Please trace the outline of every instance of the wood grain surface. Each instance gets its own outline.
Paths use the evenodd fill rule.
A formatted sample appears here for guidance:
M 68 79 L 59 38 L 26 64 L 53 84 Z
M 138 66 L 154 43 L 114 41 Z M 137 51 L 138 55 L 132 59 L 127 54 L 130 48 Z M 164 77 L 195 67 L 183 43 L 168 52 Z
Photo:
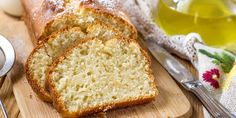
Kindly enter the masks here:
M 26 28 L 23 21 L 6 15 L 0 11 L 0 33 L 9 39 L 14 46 L 17 54 L 17 59 L 12 71 L 8 75 L 3 84 L 1 88 L 0 95 L 2 98 L 9 114 L 11 118 L 22 117 L 26 118 L 31 117 L 57 117 L 59 116 L 50 104 L 47 104 L 38 99 L 38 98 L 33 92 L 27 82 L 25 78 L 24 71 L 24 64 L 29 54 L 33 48 L 33 46 Z M 160 93 L 154 102 L 148 104 L 131 107 L 109 111 L 110 112 L 99 114 L 100 115 L 110 117 L 194 117 L 199 118 L 203 117 L 202 114 L 202 108 L 201 103 L 197 100 L 195 96 L 188 92 L 184 90 L 182 91 L 175 82 L 161 66 L 153 59 L 153 63 L 152 67 L 157 81 L 157 85 Z M 194 72 L 196 72 L 191 65 L 187 62 L 183 61 L 188 68 Z M 1 113 L 0 117 L 2 117 Z M 191 103 L 190 105 L 189 100 Z

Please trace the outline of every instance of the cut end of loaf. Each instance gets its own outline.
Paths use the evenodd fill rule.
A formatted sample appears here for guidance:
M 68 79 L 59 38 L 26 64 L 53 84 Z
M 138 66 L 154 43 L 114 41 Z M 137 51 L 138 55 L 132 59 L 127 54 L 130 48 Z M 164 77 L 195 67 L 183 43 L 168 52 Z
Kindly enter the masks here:
M 85 115 L 89 112 L 90 113 L 107 110 L 116 107 L 120 107 L 128 105 L 142 103 L 147 100 L 154 99 L 157 94 L 157 90 L 152 73 L 150 69 L 150 62 L 144 51 L 139 46 L 136 42 L 132 41 L 113 39 L 103 42 L 97 39 L 91 39 L 85 41 L 72 49 L 63 56 L 53 63 L 49 70 L 47 82 L 49 86 L 50 92 L 53 98 L 53 101 L 58 111 L 67 116 L 78 116 Z

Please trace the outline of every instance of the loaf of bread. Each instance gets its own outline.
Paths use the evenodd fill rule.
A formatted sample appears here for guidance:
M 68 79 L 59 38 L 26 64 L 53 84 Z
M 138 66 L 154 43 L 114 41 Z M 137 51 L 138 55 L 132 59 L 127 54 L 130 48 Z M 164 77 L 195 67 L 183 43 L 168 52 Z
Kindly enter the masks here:
M 144 103 L 154 99 L 157 93 L 156 84 L 155 86 L 154 77 L 150 68 L 150 60 L 145 51 L 144 52 L 134 40 L 126 40 L 114 38 L 103 42 L 101 39 L 86 39 L 74 47 L 70 49 L 55 61 L 54 61 L 47 74 L 47 78 L 46 83 L 49 88 L 55 108 L 65 117 L 79 117 L 96 112 L 105 111 L 109 109 Z
M 155 99 L 158 92 L 155 84 L 154 77 L 150 68 L 151 62 L 147 53 L 141 48 L 137 42 L 137 32 L 135 28 L 130 22 L 127 16 L 120 9 L 118 2 L 115 0 L 31 0 L 22 0 L 25 11 L 25 20 L 33 40 L 37 44 L 35 48 L 29 56 L 26 65 L 26 76 L 29 83 L 37 95 L 43 100 L 47 102 L 52 102 L 56 109 L 65 117 L 80 117 L 89 114 L 114 108 L 128 106 L 148 102 Z
M 99 38 L 103 40 L 108 40 L 115 37 L 117 34 L 118 36 L 118 31 L 114 31 L 111 29 L 98 23 L 94 24 L 96 25 L 92 25 L 87 28 L 85 32 L 87 33 L 82 32 L 80 28 L 79 27 L 69 28 L 63 30 L 52 34 L 51 36 L 46 39 L 34 49 L 28 58 L 27 62 L 26 63 L 26 73 L 27 79 L 30 84 L 32 88 L 37 94 L 41 98 L 45 101 L 51 102 L 49 101 L 51 101 L 49 93 L 46 90 L 44 84 L 45 86 L 45 80 L 46 78 L 45 73 L 50 65 L 56 57 L 64 52 L 66 48 L 70 47 L 74 44 L 80 40 L 84 38 L 90 38 L 95 37 Z
M 23 5 L 26 12 L 25 15 L 25 20 L 27 25 L 30 30 L 33 39 L 37 41 L 34 42 L 39 42 L 41 41 L 54 32 L 58 31 L 67 27 L 79 27 L 83 30 L 83 26 L 87 26 L 94 23 L 98 21 L 103 23 L 112 28 L 120 31 L 123 35 L 123 37 L 134 39 L 138 38 L 137 37 L 137 32 L 134 26 L 129 21 L 127 16 L 120 10 L 119 3 L 115 0 L 36 0 L 38 1 L 30 0 L 22 0 Z

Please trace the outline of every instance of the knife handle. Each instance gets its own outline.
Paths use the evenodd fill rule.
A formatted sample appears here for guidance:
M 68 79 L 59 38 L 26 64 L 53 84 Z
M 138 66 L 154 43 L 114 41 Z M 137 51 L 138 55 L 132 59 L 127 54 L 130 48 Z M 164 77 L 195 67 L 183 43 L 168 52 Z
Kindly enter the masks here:
M 236 116 L 235 116 L 231 113 L 220 103 L 215 99 L 212 97 L 211 97 L 209 93 L 203 85 L 199 81 L 196 81 L 187 83 L 186 82 L 186 86 L 188 86 L 192 92 L 196 95 L 203 104 L 208 111 L 212 116 L 212 117 L 217 118 L 236 118 Z

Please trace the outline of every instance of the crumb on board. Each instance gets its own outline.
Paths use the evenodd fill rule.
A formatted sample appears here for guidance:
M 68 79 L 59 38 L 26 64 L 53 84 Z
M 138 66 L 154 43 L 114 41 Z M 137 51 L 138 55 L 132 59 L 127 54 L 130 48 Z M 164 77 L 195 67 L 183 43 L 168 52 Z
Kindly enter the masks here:
M 31 100 L 33 96 L 32 95 L 31 93 L 29 96 Z

